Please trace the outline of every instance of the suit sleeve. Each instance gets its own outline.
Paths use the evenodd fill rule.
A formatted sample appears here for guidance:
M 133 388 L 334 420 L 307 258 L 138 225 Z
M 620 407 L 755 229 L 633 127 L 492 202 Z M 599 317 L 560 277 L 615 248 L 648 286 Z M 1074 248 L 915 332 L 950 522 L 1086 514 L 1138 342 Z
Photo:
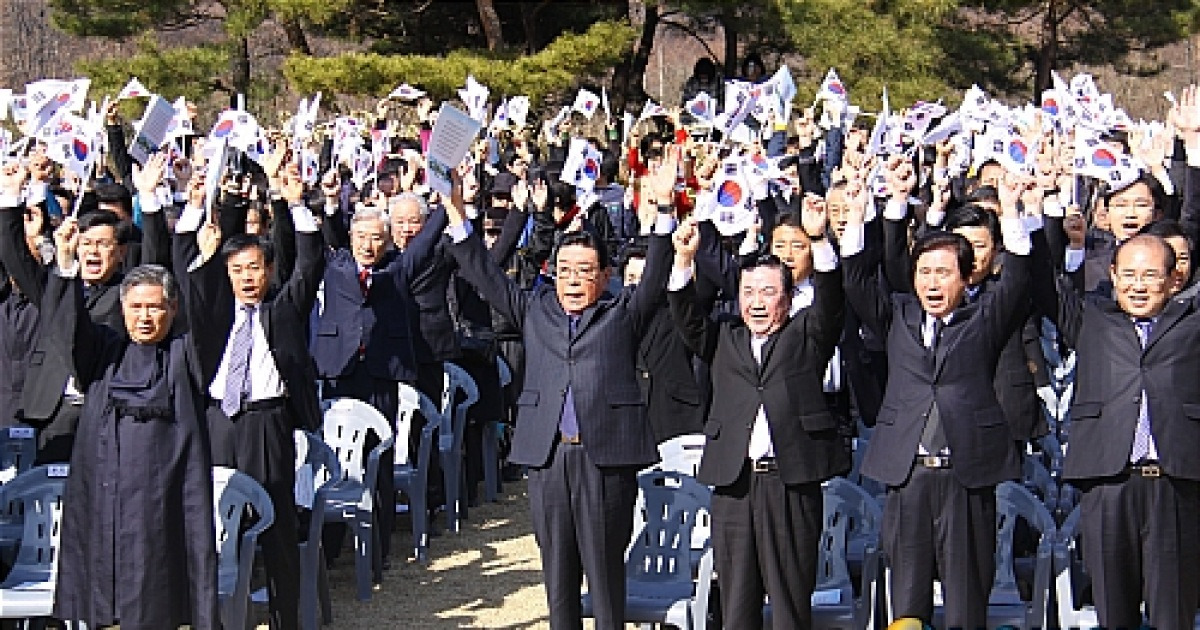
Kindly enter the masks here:
M 520 238 L 528 219 L 529 214 L 524 210 L 518 210 L 514 209 L 507 214 L 500 235 L 489 250 L 489 254 L 493 261 L 500 265 L 504 266 L 516 252 Z
M 99 377 L 104 333 L 102 327 L 93 323 L 83 301 L 82 282 L 77 278 L 65 278 L 53 270 L 48 276 L 41 313 L 43 318 L 43 333 L 51 337 L 50 344 L 68 348 L 71 354 L 72 364 L 80 391 L 86 392 L 92 381 Z
M 668 302 L 671 314 L 681 338 L 689 349 L 707 363 L 711 363 L 715 353 L 719 331 L 719 325 L 706 316 L 707 310 L 698 298 L 694 280 L 680 290 L 668 292 Z
M 15 282 L 18 289 L 35 305 L 40 305 L 43 299 L 47 278 L 46 267 L 36 260 L 26 244 L 22 207 L 16 207 L 0 209 L 0 262 Z
M 722 248 L 720 235 L 715 226 L 708 220 L 697 224 L 700 236 L 700 245 L 695 257 L 696 275 L 695 282 L 707 285 L 710 289 L 703 293 L 714 293 L 718 295 L 733 296 L 737 293 L 738 267 L 733 256 Z
M 512 279 L 508 278 L 497 264 L 491 260 L 480 236 L 474 230 L 467 238 L 457 243 L 451 242 L 447 249 L 458 263 L 459 276 L 471 284 L 484 300 L 503 317 L 520 329 L 524 327 L 524 316 L 529 298 Z
M 129 154 L 123 126 L 119 124 L 107 125 L 107 132 L 111 163 L 115 170 L 115 177 L 120 183 L 134 193 L 134 188 L 132 184 L 132 160 Z
M 439 206 L 430 215 L 426 223 L 401 254 L 398 261 L 398 271 L 403 274 L 397 278 L 398 282 L 401 277 L 406 281 L 415 275 L 416 270 L 426 268 L 432 263 L 437 250 L 437 245 L 443 235 L 447 225 L 447 216 L 444 209 Z
M 842 269 L 838 267 L 831 271 L 818 271 L 813 273 L 813 283 L 815 294 L 811 312 L 809 316 L 811 324 L 809 332 L 813 335 L 821 352 L 822 361 L 827 362 L 832 358 L 835 348 L 840 340 L 844 326 L 846 297 Z
M 842 261 L 844 290 L 848 301 L 865 326 L 871 330 L 873 334 L 882 339 L 887 337 L 891 321 L 891 295 L 881 287 L 878 276 L 878 265 L 874 265 L 866 251 L 844 257 Z
M 911 275 L 911 258 L 908 243 L 907 221 L 901 221 L 884 218 L 880 221 L 882 230 L 883 254 L 883 269 L 886 281 L 893 291 L 904 293 L 914 293 Z
M 1068 346 L 1075 348 L 1082 322 L 1084 300 L 1067 275 L 1052 268 L 1048 243 L 1042 230 L 1037 230 L 1031 236 L 1033 247 L 1033 260 L 1029 270 L 1032 289 L 1032 298 L 1039 310 L 1055 324 Z
M 155 264 L 164 266 L 171 270 L 173 262 L 171 251 L 171 240 L 165 214 L 167 208 L 161 208 L 153 212 L 142 212 L 142 228 L 143 232 L 141 264 Z
M 634 319 L 634 326 L 638 337 L 642 334 L 664 301 L 671 265 L 672 244 L 669 236 L 653 235 L 649 237 L 649 249 L 642 279 L 630 298 L 629 307 Z
M 275 251 L 274 275 L 271 281 L 274 287 L 283 287 L 291 277 L 295 268 L 297 253 L 297 245 L 295 237 L 295 228 L 288 202 L 283 199 L 272 199 L 271 204 L 271 230 L 270 237 Z

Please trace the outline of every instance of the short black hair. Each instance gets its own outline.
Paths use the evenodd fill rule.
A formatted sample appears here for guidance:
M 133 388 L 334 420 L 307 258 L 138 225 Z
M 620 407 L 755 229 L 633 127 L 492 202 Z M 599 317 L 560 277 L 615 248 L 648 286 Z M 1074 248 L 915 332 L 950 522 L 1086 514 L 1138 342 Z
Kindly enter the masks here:
M 552 207 L 563 211 L 567 211 L 574 207 L 576 202 L 576 191 L 574 186 L 568 183 L 559 181 L 551 184 L 549 192 L 550 194 Z
M 774 268 L 779 270 L 782 278 L 782 285 L 784 294 L 790 297 L 793 292 L 794 284 L 791 271 L 783 262 L 779 257 L 773 254 L 757 254 L 745 257 L 739 263 L 739 285 L 740 279 L 744 273 L 759 268 Z
M 571 232 L 564 235 L 555 254 L 555 263 L 557 263 L 558 253 L 564 248 L 570 246 L 580 246 L 591 249 L 595 251 L 600 265 L 600 269 L 609 269 L 609 262 L 608 249 L 605 241 L 590 230 L 580 230 L 582 231 Z
M 980 185 L 976 187 L 966 196 L 965 203 L 969 204 L 990 203 L 998 204 L 1000 200 L 998 191 L 996 187 L 989 185 Z
M 964 281 L 968 281 L 974 266 L 974 251 L 969 241 L 964 237 L 956 233 L 944 231 L 930 231 L 917 238 L 913 245 L 910 263 L 910 277 L 916 278 L 917 265 L 921 255 L 927 252 L 937 250 L 950 250 L 954 252 L 957 260 L 960 276 Z
M 231 256 L 246 250 L 254 248 L 259 249 L 262 253 L 265 264 L 269 265 L 273 264 L 275 254 L 273 244 L 269 241 L 254 235 L 246 234 L 238 234 L 229 238 L 222 244 L 220 252 L 223 260 L 227 260 Z
M 987 228 L 997 246 L 1001 245 L 1002 237 L 1000 224 L 996 214 L 982 206 L 972 203 L 954 208 L 947 211 L 943 225 L 944 230 L 952 232 L 956 229 L 966 227 L 980 227 Z
M 117 214 L 111 211 L 98 209 L 79 216 L 78 229 L 81 234 L 93 228 L 109 226 L 113 228 L 117 243 L 123 245 L 129 242 L 131 235 L 131 229 L 129 224 L 121 219 Z
M 617 179 L 620 169 L 620 165 L 617 157 L 610 152 L 605 151 L 600 165 L 600 173 L 605 179 L 605 181 L 611 184 Z
M 132 196 L 129 190 L 124 186 L 120 184 L 109 182 L 103 182 L 96 185 L 94 191 L 95 196 L 98 203 L 108 203 L 119 204 L 124 210 L 126 214 L 132 215 Z

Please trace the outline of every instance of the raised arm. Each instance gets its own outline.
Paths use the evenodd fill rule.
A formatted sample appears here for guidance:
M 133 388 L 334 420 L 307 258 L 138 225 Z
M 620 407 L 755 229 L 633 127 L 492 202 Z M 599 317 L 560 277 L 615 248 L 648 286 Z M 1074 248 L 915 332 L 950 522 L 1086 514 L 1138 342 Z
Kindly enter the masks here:
M 874 202 L 864 184 L 858 188 L 849 200 L 849 218 L 840 244 L 842 257 L 843 279 L 845 294 L 850 305 L 866 327 L 879 338 L 886 339 L 890 326 L 892 313 L 891 296 L 881 285 L 879 278 L 879 259 L 866 250 L 866 234 L 865 219 L 867 204 Z
M 158 264 L 172 269 L 171 240 L 162 205 L 156 195 L 156 190 L 162 181 L 167 167 L 167 153 L 161 152 L 151 156 L 144 167 L 133 163 L 133 181 L 142 215 L 142 225 L 143 235 L 141 264 Z
M 28 247 L 24 222 L 26 208 L 20 204 L 19 196 L 28 171 L 16 161 L 4 165 L 0 172 L 0 262 L 11 277 L 20 291 L 35 305 L 41 305 L 47 279 L 46 267 L 33 254 Z M 31 208 L 35 212 L 41 212 L 36 208 Z
M 55 232 L 58 265 L 49 274 L 40 312 L 43 320 L 43 334 L 70 348 L 74 370 L 80 391 L 86 391 L 92 381 L 100 376 L 104 338 L 103 327 L 93 323 L 83 301 L 82 282 L 78 279 L 79 265 L 76 256 L 79 234 L 77 219 L 67 218 Z
M 672 317 L 683 341 L 690 350 L 706 362 L 711 362 L 715 352 L 720 327 L 707 316 L 709 308 L 698 299 L 693 278 L 693 263 L 701 240 L 695 223 L 687 222 L 681 226 L 674 236 L 675 255 L 668 285 L 668 303 Z

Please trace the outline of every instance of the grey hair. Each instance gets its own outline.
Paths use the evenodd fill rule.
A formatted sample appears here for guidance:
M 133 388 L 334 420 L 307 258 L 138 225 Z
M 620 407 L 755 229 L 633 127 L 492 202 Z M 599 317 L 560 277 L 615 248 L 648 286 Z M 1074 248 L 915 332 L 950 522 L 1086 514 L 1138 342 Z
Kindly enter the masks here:
M 397 205 L 408 202 L 415 203 L 419 209 L 420 217 L 427 218 L 430 213 L 430 209 L 427 200 L 422 196 L 412 192 L 404 192 L 394 197 L 390 205 Z
M 370 221 L 381 221 L 386 225 L 390 225 L 389 215 L 385 210 L 371 206 L 360 206 L 355 211 L 350 220 L 351 227 L 361 222 Z
M 165 299 L 168 303 L 177 304 L 179 297 L 179 288 L 176 280 L 173 276 L 165 267 L 155 264 L 145 264 L 137 267 L 126 274 L 120 285 L 120 296 L 123 303 L 128 293 L 133 287 L 146 285 L 162 287 Z

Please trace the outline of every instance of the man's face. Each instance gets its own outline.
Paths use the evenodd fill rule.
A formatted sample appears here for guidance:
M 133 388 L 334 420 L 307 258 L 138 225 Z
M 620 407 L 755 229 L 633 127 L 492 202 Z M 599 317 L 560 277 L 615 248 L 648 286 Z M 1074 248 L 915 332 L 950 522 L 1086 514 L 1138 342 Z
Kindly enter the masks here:
M 977 285 L 990 275 L 993 271 L 997 252 L 996 244 L 989 229 L 985 227 L 959 227 L 952 231 L 967 239 L 974 251 L 974 266 L 969 281 L 970 285 Z
M 226 267 L 235 297 L 239 303 L 254 305 L 262 302 L 267 290 L 272 267 L 266 263 L 263 251 L 257 247 L 250 247 L 230 255 L 226 260 Z
M 809 277 L 812 271 L 813 265 L 810 239 L 801 228 L 783 225 L 775 228 L 772 233 L 771 240 L 771 253 L 779 257 L 788 268 L 791 273 L 794 282 L 798 282 Z
M 924 311 L 934 317 L 943 318 L 950 314 L 962 301 L 968 282 L 961 276 L 955 251 L 947 248 L 924 251 L 917 260 L 914 278 L 914 286 Z
M 364 267 L 370 267 L 377 263 L 382 257 L 389 243 L 387 227 L 382 219 L 371 219 L 354 222 L 351 229 L 350 237 L 352 253 L 357 263 Z
M 1147 185 L 1139 182 L 1119 192 L 1115 193 L 1109 198 L 1107 206 L 1110 229 L 1119 242 L 1133 237 L 1142 227 L 1153 221 L 1156 212 L 1152 193 Z
M 1187 239 L 1183 237 L 1174 236 L 1163 239 L 1171 246 L 1175 253 L 1176 259 L 1176 264 L 1172 274 L 1172 280 L 1170 284 L 1170 293 L 1174 295 L 1183 289 L 1191 275 L 1191 252 Z
M 245 233 L 249 235 L 263 235 L 265 230 L 263 223 L 262 211 L 256 208 L 252 208 L 248 210 L 246 221 Z
M 561 305 L 568 314 L 575 315 L 581 314 L 586 308 L 596 303 L 609 281 L 610 270 L 601 268 L 596 250 L 582 245 L 571 245 L 560 248 L 556 261 L 556 292 Z
M 169 333 L 176 311 L 176 305 L 167 301 L 163 287 L 149 284 L 131 286 L 122 299 L 123 316 L 128 335 L 133 342 L 141 344 L 155 344 L 166 338 Z
M 77 256 L 80 263 L 80 277 L 89 284 L 102 284 L 108 281 L 116 271 L 125 254 L 125 246 L 118 244 L 116 230 L 114 226 L 102 225 L 93 227 L 81 233 L 79 238 Z
M 639 284 L 645 267 L 645 259 L 640 257 L 635 257 L 627 260 L 624 271 L 624 286 L 629 287 L 635 286 Z
M 420 232 L 425 222 L 425 217 L 421 214 L 419 205 L 411 199 L 405 199 L 391 205 L 389 212 L 391 219 L 391 228 L 392 238 L 398 247 L 402 249 L 408 246 L 409 242 Z
M 1139 240 L 1123 247 L 1111 268 L 1111 276 L 1118 305 L 1128 315 L 1138 318 L 1148 318 L 1155 317 L 1161 312 L 1171 295 L 1169 288 L 1172 271 L 1167 269 L 1165 248 L 1152 240 Z
M 827 211 L 833 230 L 835 237 L 840 241 L 843 237 L 844 233 L 849 217 L 849 205 L 845 187 L 838 187 L 829 191 L 826 197 Z
M 780 269 L 774 267 L 760 266 L 742 272 L 739 285 L 739 304 L 742 318 L 753 335 L 761 337 L 774 333 L 786 322 L 791 305 L 791 295 L 785 293 Z

